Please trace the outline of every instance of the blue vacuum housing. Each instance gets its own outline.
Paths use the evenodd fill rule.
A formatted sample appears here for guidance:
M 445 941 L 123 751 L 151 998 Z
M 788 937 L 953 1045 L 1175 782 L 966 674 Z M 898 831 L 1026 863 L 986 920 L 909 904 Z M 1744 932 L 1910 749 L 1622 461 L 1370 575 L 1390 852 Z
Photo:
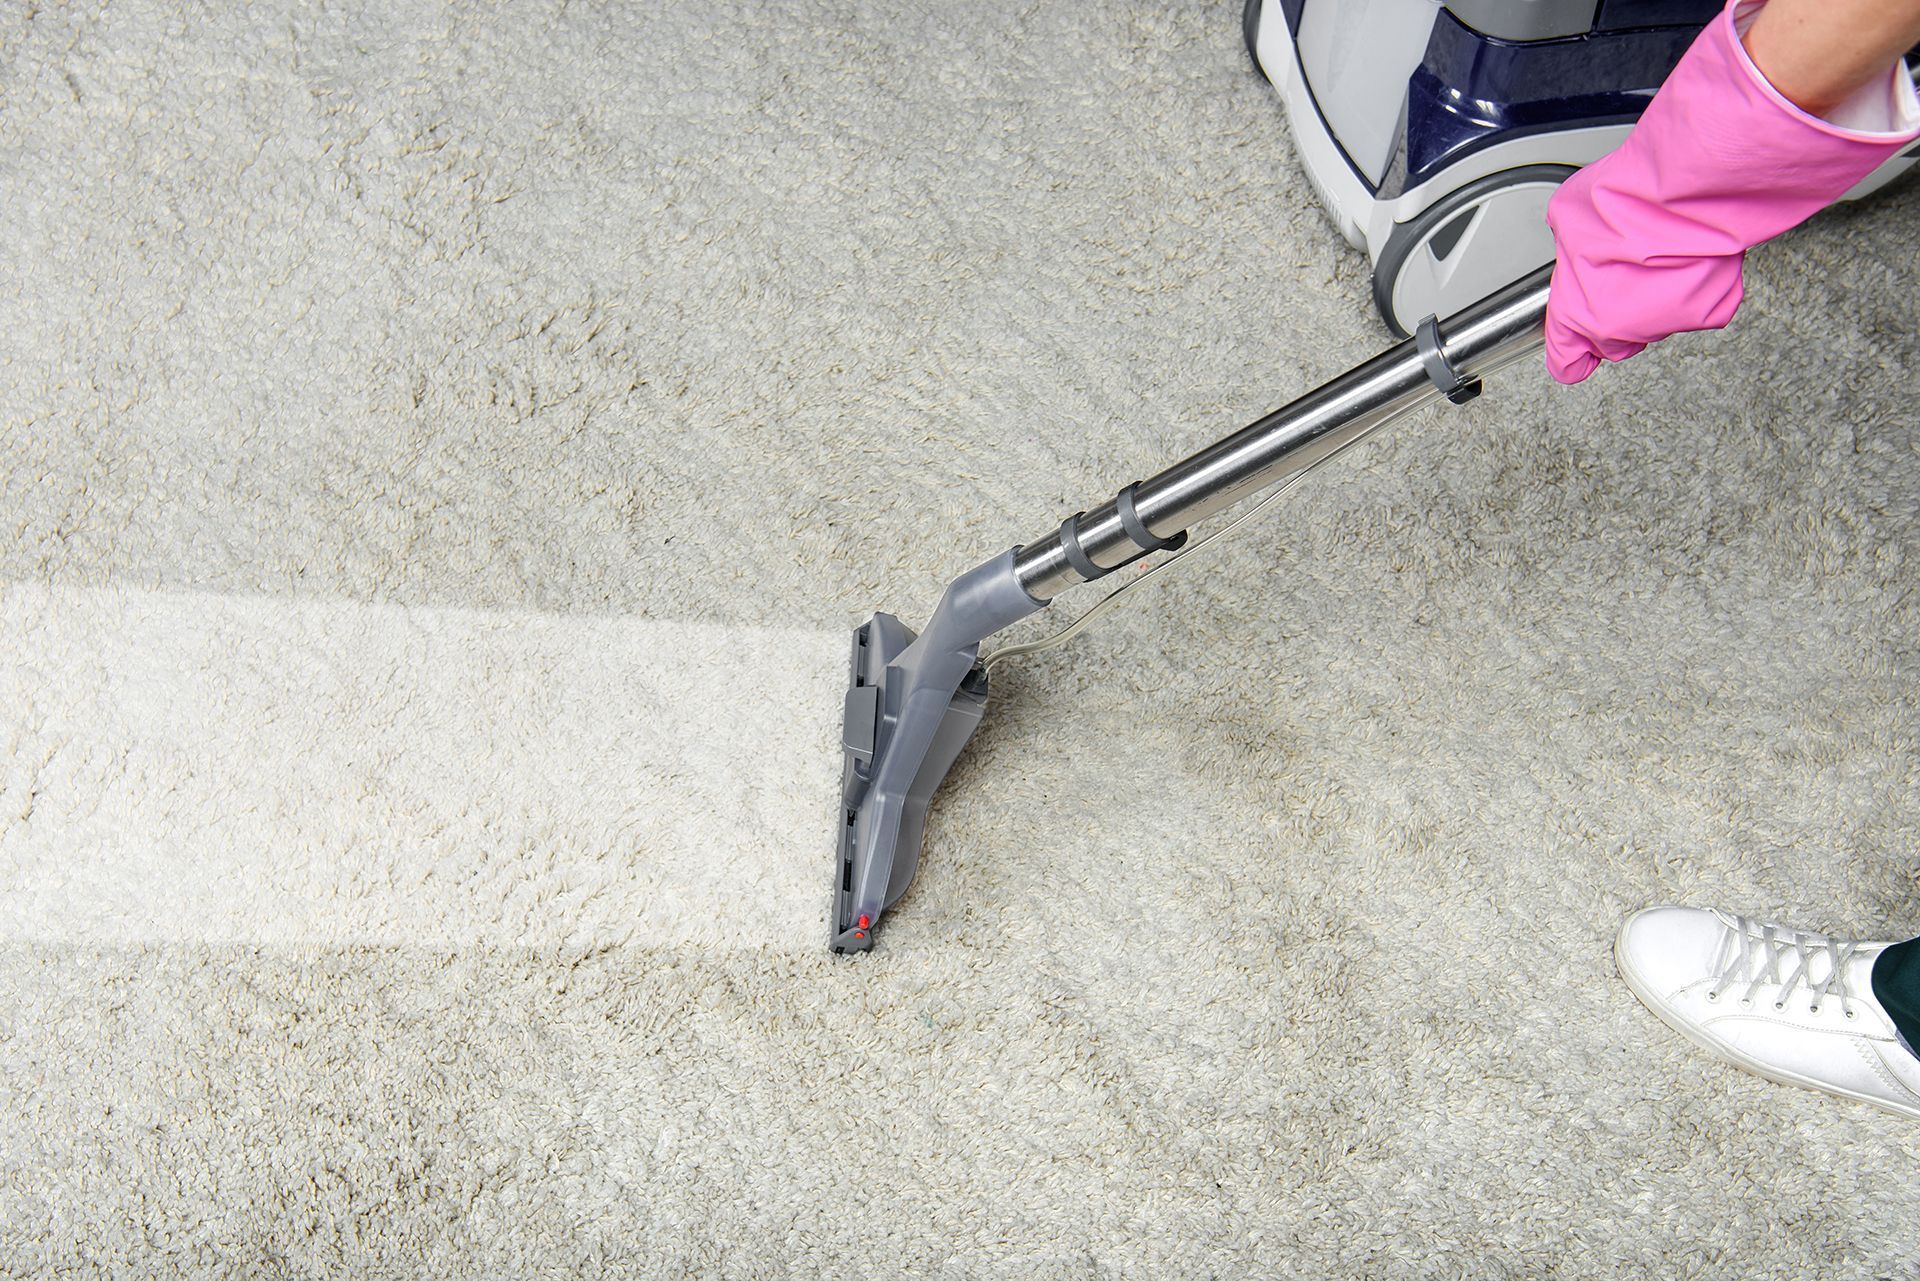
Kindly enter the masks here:
M 1552 240 L 1543 218 L 1547 200 L 1566 175 L 1617 147 L 1701 28 L 1720 12 L 1719 0 L 1246 0 L 1243 32 L 1255 66 L 1279 92 L 1305 169 L 1334 225 L 1373 262 L 1375 300 L 1390 329 L 1404 337 L 1428 314 L 1447 315 L 1552 260 Z M 1892 161 L 1849 194 L 1863 195 L 1890 180 L 1914 161 L 1911 153 Z

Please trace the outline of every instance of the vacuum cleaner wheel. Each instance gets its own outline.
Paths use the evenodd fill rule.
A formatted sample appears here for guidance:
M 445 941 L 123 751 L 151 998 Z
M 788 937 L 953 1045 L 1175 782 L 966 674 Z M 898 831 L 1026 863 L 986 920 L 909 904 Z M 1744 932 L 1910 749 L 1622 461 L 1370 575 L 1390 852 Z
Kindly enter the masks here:
M 1394 335 L 1405 339 L 1427 315 L 1448 316 L 1553 260 L 1553 240 L 1545 219 L 1546 204 L 1556 187 L 1576 170 L 1572 166 L 1530 165 L 1492 174 L 1452 192 L 1410 220 L 1395 226 L 1374 267 L 1374 301 Z
M 1242 25 L 1243 39 L 1254 68 L 1264 79 L 1270 80 L 1260 62 L 1257 47 L 1257 41 L 1263 0 L 1246 0 L 1243 10 L 1243 20 Z

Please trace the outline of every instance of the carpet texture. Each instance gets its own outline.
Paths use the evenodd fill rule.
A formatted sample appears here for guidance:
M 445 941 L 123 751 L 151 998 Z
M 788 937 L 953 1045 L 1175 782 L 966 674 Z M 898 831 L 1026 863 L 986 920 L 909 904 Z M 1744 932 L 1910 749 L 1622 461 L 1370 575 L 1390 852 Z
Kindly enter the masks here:
M 1919 183 L 1829 215 L 1754 255 L 1741 319 L 1561 390 L 1530 365 L 1463 411 L 1430 412 L 1324 470 L 1255 533 L 1060 651 L 1013 665 L 933 817 L 922 874 L 868 958 L 825 952 L 846 634 L 876 607 L 919 621 L 952 574 L 1333 375 L 1384 345 L 1362 262 L 1329 231 L 1227 3 L 849 4 L 38 6 L 0 13 L 0 1275 L 1882 1278 L 1920 1273 L 1912 1124 L 1733 1072 L 1666 1032 L 1617 981 L 1608 946 L 1625 912 L 1682 900 L 1883 938 L 1919 933 L 1920 503 Z

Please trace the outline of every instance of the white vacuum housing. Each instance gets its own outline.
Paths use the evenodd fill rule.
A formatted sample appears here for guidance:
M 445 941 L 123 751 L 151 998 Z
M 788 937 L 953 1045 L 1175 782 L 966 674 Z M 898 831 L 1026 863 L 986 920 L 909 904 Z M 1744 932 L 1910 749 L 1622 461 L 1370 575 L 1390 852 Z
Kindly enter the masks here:
M 1547 200 L 1565 176 L 1617 147 L 1701 27 L 1721 10 L 1719 0 L 1245 0 L 1244 35 L 1255 66 L 1280 94 L 1303 165 L 1335 227 L 1373 264 L 1375 302 L 1393 333 L 1405 337 L 1428 315 L 1445 317 L 1553 260 L 1553 245 L 1544 215 Z M 1854 199 L 1880 187 L 1915 163 L 1918 146 L 1895 158 L 1848 194 Z

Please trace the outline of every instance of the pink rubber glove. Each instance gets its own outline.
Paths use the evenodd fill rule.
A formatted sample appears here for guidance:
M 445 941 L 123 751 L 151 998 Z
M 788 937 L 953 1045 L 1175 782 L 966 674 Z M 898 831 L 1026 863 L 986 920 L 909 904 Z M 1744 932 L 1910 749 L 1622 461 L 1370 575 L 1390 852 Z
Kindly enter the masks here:
M 1744 251 L 1800 223 L 1833 201 L 1920 135 L 1920 107 L 1904 69 L 1895 65 L 1885 82 L 1877 81 L 1822 119 L 1806 113 L 1777 92 L 1752 63 L 1739 36 L 1761 5 L 1755 0 L 1733 0 L 1690 47 L 1620 148 L 1568 178 L 1549 202 L 1548 219 L 1556 240 L 1556 263 L 1545 319 L 1549 373 L 1564 384 L 1582 381 L 1604 360 L 1623 361 L 1673 333 L 1725 327 L 1741 301 Z

